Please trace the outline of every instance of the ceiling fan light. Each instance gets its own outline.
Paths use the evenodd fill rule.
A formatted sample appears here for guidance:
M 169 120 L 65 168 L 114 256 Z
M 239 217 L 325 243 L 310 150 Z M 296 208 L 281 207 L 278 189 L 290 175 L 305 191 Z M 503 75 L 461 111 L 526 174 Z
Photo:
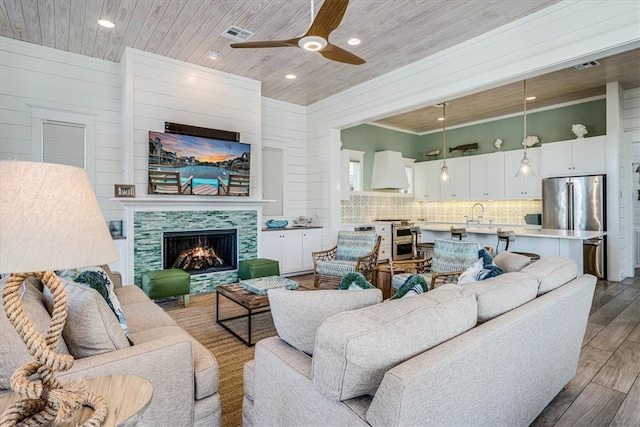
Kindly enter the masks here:
M 302 38 L 298 41 L 298 45 L 302 48 L 311 51 L 319 51 L 327 46 L 327 42 L 324 38 L 317 36 L 307 36 Z

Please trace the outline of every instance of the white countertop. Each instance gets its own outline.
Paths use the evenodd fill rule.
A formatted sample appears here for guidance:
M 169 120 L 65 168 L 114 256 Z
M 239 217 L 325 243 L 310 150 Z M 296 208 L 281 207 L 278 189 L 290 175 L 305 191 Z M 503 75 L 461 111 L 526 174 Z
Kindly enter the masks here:
M 501 228 L 506 231 L 513 231 L 516 236 L 529 237 L 550 238 L 569 239 L 584 240 L 603 236 L 607 234 L 606 232 L 598 231 L 565 230 L 515 227 L 467 227 L 467 234 L 484 234 L 491 235 L 496 234 L 498 228 Z M 438 224 L 424 224 L 420 226 L 422 231 L 434 231 L 449 232 L 452 225 Z

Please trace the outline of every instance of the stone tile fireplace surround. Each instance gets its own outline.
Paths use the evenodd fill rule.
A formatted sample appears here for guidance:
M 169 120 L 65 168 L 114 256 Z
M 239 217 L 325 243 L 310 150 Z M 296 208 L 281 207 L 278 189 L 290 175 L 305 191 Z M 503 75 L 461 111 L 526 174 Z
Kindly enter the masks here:
M 214 230 L 237 230 L 237 261 L 258 257 L 258 248 L 259 230 L 258 226 L 261 222 L 263 201 L 227 201 L 220 203 L 206 201 L 156 197 L 145 197 L 136 199 L 120 200 L 126 209 L 129 260 L 134 261 L 129 263 L 129 283 L 141 286 L 141 274 L 147 271 L 163 269 L 163 240 L 165 232 Z M 237 269 L 191 275 L 191 294 L 196 294 L 214 291 L 217 285 L 232 283 L 238 280 Z

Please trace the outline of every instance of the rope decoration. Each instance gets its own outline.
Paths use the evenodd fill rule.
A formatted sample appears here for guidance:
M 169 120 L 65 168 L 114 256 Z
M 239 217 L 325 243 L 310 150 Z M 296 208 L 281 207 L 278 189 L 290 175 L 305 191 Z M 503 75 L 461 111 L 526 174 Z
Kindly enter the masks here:
M 54 371 L 65 371 L 71 368 L 74 362 L 73 356 L 65 354 L 58 354 L 54 351 L 59 342 L 67 315 L 67 296 L 64 286 L 52 271 L 37 273 L 24 273 L 12 274 L 4 286 L 2 297 L 6 315 L 27 347 L 29 352 L 35 361 L 26 364 L 16 370 L 10 380 L 11 388 L 22 398 L 7 408 L 0 418 L 0 427 L 7 427 L 16 425 L 25 426 L 35 426 L 44 424 L 53 420 L 58 424 L 70 420 L 83 405 L 93 408 L 93 414 L 81 427 L 99 427 L 106 417 L 108 409 L 107 404 L 102 397 L 88 392 L 83 378 L 72 383 L 60 381 Z M 39 278 L 50 290 L 54 300 L 52 318 L 47 330 L 46 339 L 39 334 L 23 310 L 19 294 L 24 280 L 32 275 Z M 36 373 L 38 378 L 32 381 L 28 377 Z

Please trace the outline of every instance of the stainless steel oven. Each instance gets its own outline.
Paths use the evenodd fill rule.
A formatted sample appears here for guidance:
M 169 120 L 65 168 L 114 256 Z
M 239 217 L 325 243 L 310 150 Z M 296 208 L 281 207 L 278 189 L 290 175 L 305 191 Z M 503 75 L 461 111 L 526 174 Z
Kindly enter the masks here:
M 420 240 L 420 235 L 414 227 L 407 225 L 400 225 L 392 224 L 392 260 L 406 260 L 415 258 L 417 244 Z

